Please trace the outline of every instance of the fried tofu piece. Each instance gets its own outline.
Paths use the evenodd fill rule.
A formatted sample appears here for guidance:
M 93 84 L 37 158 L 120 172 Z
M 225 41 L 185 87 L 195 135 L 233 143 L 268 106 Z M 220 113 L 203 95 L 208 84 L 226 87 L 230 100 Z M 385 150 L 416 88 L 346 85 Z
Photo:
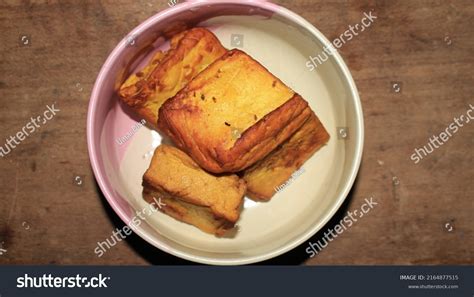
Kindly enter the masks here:
M 195 28 L 173 36 L 170 42 L 170 49 L 165 52 L 158 51 L 155 55 L 144 69 L 130 76 L 121 87 L 119 91 L 119 95 L 126 104 L 131 107 L 150 124 L 156 128 L 158 116 L 158 111 L 162 104 L 168 99 L 172 97 L 188 83 L 194 77 L 227 51 L 221 44 L 214 34 L 203 28 Z
M 330 137 L 326 130 L 316 115 L 313 112 L 311 116 L 304 124 L 293 136 L 265 158 L 244 172 L 243 177 L 248 186 L 247 195 L 254 200 L 269 201 L 276 192 L 276 188 L 283 184 L 319 149 L 328 142 Z
M 190 157 L 180 150 L 174 147 L 166 145 L 161 145 L 155 151 L 150 166 L 143 176 L 143 194 L 146 201 L 152 203 L 159 198 L 164 205 L 160 208 L 163 212 L 178 220 L 195 226 L 205 232 L 219 236 L 224 235 L 226 231 L 234 227 L 240 216 L 241 208 L 246 190 L 246 183 L 236 175 L 230 175 L 214 176 L 201 169 Z
M 311 113 L 307 102 L 246 53 L 238 50 L 231 50 L 217 60 L 197 76 L 182 90 L 160 107 L 158 125 L 160 130 L 169 136 L 179 147 L 185 151 L 203 168 L 213 173 L 238 172 L 252 165 L 267 155 L 302 126 Z

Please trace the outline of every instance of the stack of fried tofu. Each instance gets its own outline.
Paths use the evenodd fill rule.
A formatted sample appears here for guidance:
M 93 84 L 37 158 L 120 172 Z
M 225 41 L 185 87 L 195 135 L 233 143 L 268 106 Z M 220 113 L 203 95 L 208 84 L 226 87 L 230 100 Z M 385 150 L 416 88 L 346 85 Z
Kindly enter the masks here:
M 150 123 L 159 132 L 171 138 L 176 146 L 162 145 L 157 148 L 150 165 L 143 178 L 144 199 L 152 203 L 154 197 L 162 199 L 165 205 L 162 211 L 178 220 L 191 224 L 208 233 L 221 236 L 234 227 L 240 216 L 244 195 L 259 201 L 269 201 L 275 193 L 275 189 L 289 179 L 295 171 L 329 140 L 329 135 L 306 101 L 245 52 L 238 50 L 226 50 L 211 32 L 203 28 L 194 28 L 174 36 L 170 42 L 170 49 L 166 52 L 158 52 L 144 69 L 128 78 L 119 91 L 122 100 Z

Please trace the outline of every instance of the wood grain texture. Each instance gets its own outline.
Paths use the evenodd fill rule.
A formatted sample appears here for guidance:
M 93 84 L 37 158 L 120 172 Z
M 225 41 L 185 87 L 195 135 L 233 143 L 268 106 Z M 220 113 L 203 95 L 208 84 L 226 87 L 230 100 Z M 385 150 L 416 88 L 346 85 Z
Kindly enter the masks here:
M 334 240 L 317 257 L 309 258 L 305 251 L 307 244 L 264 264 L 474 264 L 473 181 L 474 177 L 473 148 L 474 124 L 467 124 L 445 144 L 416 165 L 409 159 L 414 149 L 427 143 L 429 137 L 442 131 L 474 101 L 474 2 L 470 0 L 449 1 L 445 0 L 377 0 L 357 1 L 281 0 L 275 1 L 306 18 L 331 40 L 345 31 L 349 25 L 359 23 L 364 13 L 372 10 L 378 18 L 371 27 L 345 45 L 339 51 L 349 67 L 359 89 L 364 110 L 366 135 L 363 161 L 357 182 L 345 204 L 332 221 L 309 241 L 316 242 L 343 217 L 346 211 L 360 208 L 366 197 L 373 196 L 379 204 L 366 216 Z M 138 24 L 168 6 L 166 1 L 89 0 L 85 1 L 5 0 L 0 2 L 0 101 L 0 139 L 4 139 L 17 132 L 34 116 L 41 114 L 47 105 L 55 102 L 60 111 L 56 117 L 41 128 L 0 161 L 0 243 L 7 252 L 0 256 L 0 264 L 190 264 L 154 248 L 134 234 L 99 258 L 92 252 L 97 242 L 109 237 L 114 229 L 124 226 L 107 204 L 96 184 L 89 163 L 86 141 L 86 114 L 91 89 L 100 68 L 110 52 L 121 39 Z M 391 82 L 403 82 L 401 93 L 393 92 Z M 25 35 L 30 40 L 27 46 L 22 45 L 20 38 Z M 455 229 L 450 233 L 444 227 L 450 221 Z M 79 175 L 84 182 L 79 187 L 74 179 Z M 392 177 L 397 177 L 400 184 L 394 185 Z

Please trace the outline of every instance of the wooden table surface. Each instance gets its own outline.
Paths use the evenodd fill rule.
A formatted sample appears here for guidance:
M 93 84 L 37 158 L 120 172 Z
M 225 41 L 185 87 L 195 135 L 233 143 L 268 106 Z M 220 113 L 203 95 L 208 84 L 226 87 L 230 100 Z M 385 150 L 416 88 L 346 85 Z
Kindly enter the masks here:
M 379 204 L 361 220 L 334 240 L 316 257 L 310 259 L 305 251 L 308 243 L 263 264 L 473 264 L 474 235 L 473 212 L 473 181 L 474 175 L 473 148 L 474 124 L 466 124 L 447 142 L 418 164 L 409 159 L 415 148 L 424 146 L 430 137 L 444 131 L 454 118 L 466 112 L 474 101 L 474 2 L 470 0 L 379 0 L 375 1 L 335 0 L 281 0 L 276 2 L 305 17 L 332 41 L 351 25 L 360 22 L 364 12 L 373 11 L 377 18 L 372 26 L 338 50 L 349 67 L 359 89 L 364 111 L 366 136 L 363 160 L 357 181 L 345 204 L 331 222 L 309 241 L 317 241 L 344 216 L 346 211 L 360 208 L 365 198 L 373 196 Z M 112 230 L 124 225 L 107 204 L 96 183 L 89 162 L 86 140 L 86 117 L 89 98 L 94 81 L 102 64 L 119 41 L 144 20 L 168 6 L 166 1 L 94 0 L 5 0 L 0 2 L 0 101 L 0 139 L 5 139 L 16 133 L 34 116 L 41 114 L 48 105 L 55 103 L 60 112 L 9 154 L 0 159 L 0 246 L 4 251 L 0 258 L 1 264 L 187 264 L 191 263 L 161 252 L 134 234 L 99 258 L 93 252 L 97 242 L 109 237 Z M 401 89 L 396 93 L 392 83 L 400 83 Z

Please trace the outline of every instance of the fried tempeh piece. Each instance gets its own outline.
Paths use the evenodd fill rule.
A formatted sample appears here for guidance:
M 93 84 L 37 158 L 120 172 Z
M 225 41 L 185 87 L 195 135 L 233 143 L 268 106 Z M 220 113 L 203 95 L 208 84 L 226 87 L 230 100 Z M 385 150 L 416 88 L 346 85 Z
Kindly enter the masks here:
M 188 153 L 201 167 L 213 173 L 238 172 L 252 165 L 267 155 L 302 126 L 311 113 L 307 102 L 246 53 L 238 50 L 231 50 L 199 74 L 182 90 L 174 97 L 170 99 L 160 108 L 158 126 L 166 134 L 182 149 Z
M 172 97 L 188 83 L 193 78 L 213 62 L 224 54 L 226 50 L 215 36 L 209 31 L 203 28 L 194 28 L 176 35 L 170 40 L 170 49 L 165 52 L 157 52 L 146 67 L 141 71 L 130 76 L 121 87 L 119 91 L 119 95 L 125 103 L 131 107 L 150 124 L 156 128 L 158 116 L 158 110 L 165 101 Z
M 246 188 L 245 182 L 235 175 L 214 176 L 204 171 L 188 156 L 177 148 L 166 145 L 161 145 L 156 149 L 150 165 L 143 178 L 143 194 L 146 201 L 152 204 L 153 198 L 160 199 L 165 205 L 159 209 L 178 220 L 194 225 L 205 232 L 221 237 L 228 230 L 232 228 L 239 218 Z
M 329 141 L 329 135 L 313 111 L 311 116 L 305 123 L 291 138 L 270 154 L 264 159 L 245 171 L 243 177 L 247 184 L 248 188 L 247 195 L 253 199 L 258 200 L 269 201 L 276 192 L 276 188 L 286 182 L 292 175 L 296 171 L 318 150 Z

